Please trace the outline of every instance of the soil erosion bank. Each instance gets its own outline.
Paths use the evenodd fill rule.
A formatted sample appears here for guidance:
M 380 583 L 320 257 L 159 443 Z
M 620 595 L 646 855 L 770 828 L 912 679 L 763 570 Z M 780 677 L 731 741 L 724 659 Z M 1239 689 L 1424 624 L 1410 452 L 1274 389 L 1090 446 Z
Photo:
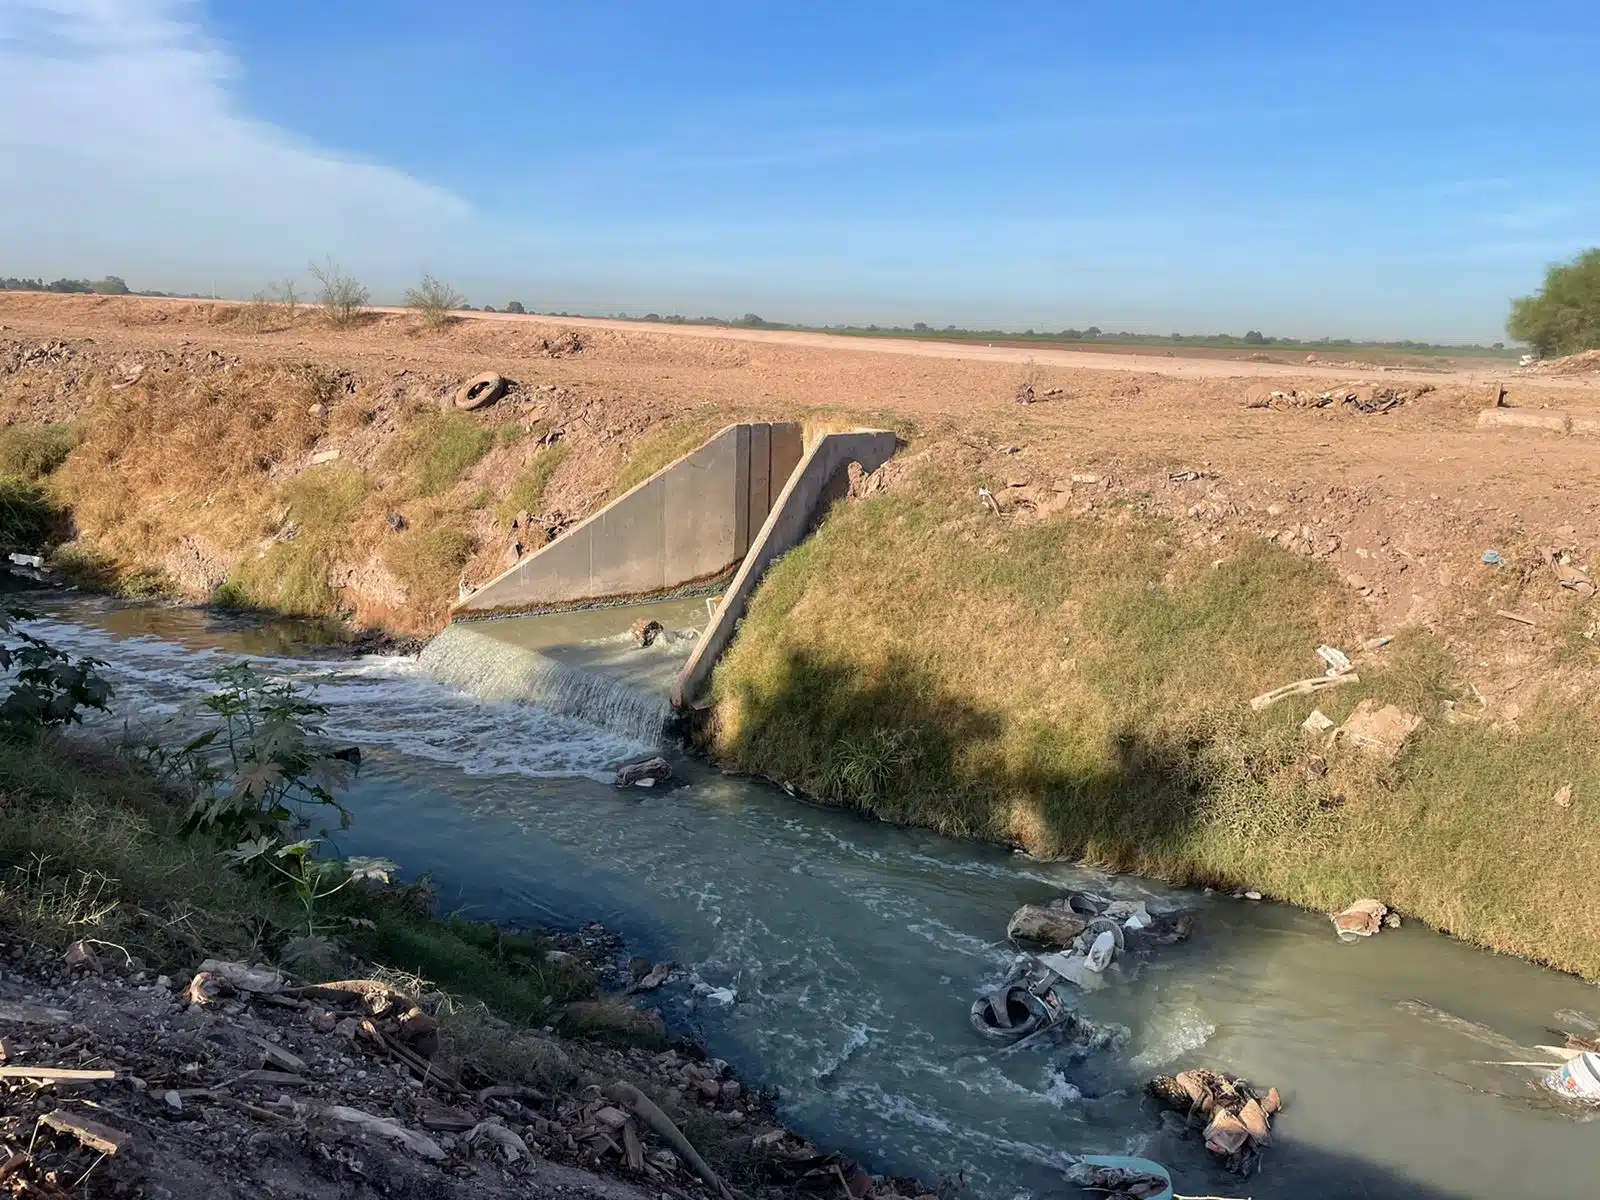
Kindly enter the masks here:
M 0 297 L 0 457 L 8 550 L 53 547 L 57 567 L 121 590 L 324 616 L 400 632 L 433 632 L 454 599 L 735 419 L 895 427 L 911 445 L 768 575 L 715 685 L 703 742 L 719 757 L 879 816 L 1184 880 L 1249 888 L 1329 911 L 1365 894 L 1479 944 L 1600 979 L 1600 917 L 1580 886 L 1600 868 L 1600 653 L 1588 555 L 1600 540 L 1600 470 L 1589 439 L 1476 427 L 1476 414 L 1500 389 L 1454 379 L 1427 384 L 1204 378 L 913 357 L 533 321 L 469 321 L 429 334 L 408 317 L 381 315 L 336 334 L 307 314 L 283 328 L 237 307 Z M 1303 730 L 1313 707 L 1339 725 L 1369 700 L 1413 731 L 1384 748 Z M 1249 698 L 1322 671 L 1321 644 L 1348 652 L 1361 682 L 1252 711 Z M 1513 378 L 1512 403 L 1593 412 L 1600 404 L 1593 385 Z M 489 365 L 514 382 L 491 408 L 455 411 L 454 389 Z

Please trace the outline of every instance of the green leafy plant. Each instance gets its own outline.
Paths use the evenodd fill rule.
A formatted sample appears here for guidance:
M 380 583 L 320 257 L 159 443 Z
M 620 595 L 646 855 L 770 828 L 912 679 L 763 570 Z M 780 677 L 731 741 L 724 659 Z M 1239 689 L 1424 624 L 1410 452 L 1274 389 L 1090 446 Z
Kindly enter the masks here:
M 306 939 L 324 938 L 334 926 L 324 918 L 321 907 L 324 901 L 356 882 L 370 880 L 387 883 L 398 868 L 393 862 L 383 858 L 353 857 L 341 861 L 315 857 L 313 853 L 321 839 L 305 839 L 283 845 L 271 834 L 240 842 L 224 856 L 233 865 L 242 869 L 258 863 L 286 881 L 300 908 Z
M 167 780 L 181 784 L 191 797 L 186 819 L 187 830 L 258 839 L 289 827 L 304 827 L 313 812 L 330 808 L 339 814 L 340 828 L 347 828 L 352 816 L 335 795 L 348 786 L 359 758 L 337 749 L 323 734 L 327 707 L 312 700 L 292 681 L 270 679 L 245 662 L 225 667 L 216 677 L 221 686 L 199 703 L 200 712 L 211 715 L 214 724 L 173 750 L 156 737 L 139 743 L 124 739 L 130 753 L 157 769 Z
M 920 755 L 913 732 L 877 729 L 860 738 L 845 739 L 838 744 L 823 766 L 819 780 L 819 789 L 826 798 L 846 801 L 858 805 L 870 805 L 885 797 Z
M 0 704 L 0 726 L 14 735 L 81 722 L 84 709 L 107 711 L 112 689 L 99 670 L 106 664 L 89 656 L 75 658 L 47 642 L 18 628 L 18 623 L 36 618 L 36 614 L 9 600 L 0 607 L 0 635 L 15 639 L 15 644 L 0 643 L 0 670 L 14 671 L 9 693 Z
M 1530 344 L 1540 357 L 1566 355 L 1600 347 L 1600 248 L 1591 248 L 1568 263 L 1553 264 L 1547 270 L 1543 286 L 1538 293 L 1514 300 L 1507 328 L 1512 337 Z

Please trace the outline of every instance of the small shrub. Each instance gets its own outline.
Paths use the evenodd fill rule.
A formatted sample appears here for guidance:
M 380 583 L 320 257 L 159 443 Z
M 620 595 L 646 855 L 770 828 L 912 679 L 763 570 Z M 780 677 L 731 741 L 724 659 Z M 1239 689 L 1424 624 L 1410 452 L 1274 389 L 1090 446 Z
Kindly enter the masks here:
M 46 548 L 58 531 L 61 521 L 61 513 L 37 484 L 10 476 L 0 475 L 0 553 L 37 553 Z
M 322 308 L 330 324 L 337 328 L 347 328 L 359 320 L 371 297 L 367 288 L 345 272 L 329 258 L 322 265 L 310 264 L 309 269 L 318 286 L 317 301 Z
M 0 727 L 13 736 L 35 733 L 39 730 L 80 723 L 85 708 L 107 711 L 112 689 L 99 670 L 105 663 L 87 656 L 76 659 L 45 641 L 18 628 L 18 623 L 36 618 L 34 613 L 9 600 L 0 609 L 0 635 L 11 640 L 0 645 L 0 670 L 14 673 L 9 692 L 0 704 Z
M 417 287 L 406 291 L 406 306 L 416 309 L 430 328 L 437 329 L 444 327 L 450 320 L 450 312 L 461 307 L 465 298 L 446 283 L 425 274 Z
M 519 301 L 514 300 L 507 303 L 504 308 L 504 312 L 522 315 L 526 313 L 524 305 Z
M 552 477 L 569 455 L 569 448 L 560 442 L 541 451 L 516 479 L 499 506 L 497 514 L 502 522 L 509 523 L 520 512 L 539 513 L 542 509 L 544 494 Z
M 409 533 L 389 543 L 384 550 L 384 563 L 391 573 L 406 586 L 413 597 L 453 595 L 461 570 L 470 558 L 473 550 L 472 540 L 464 533 L 453 528 L 441 527 Z
M 124 752 L 153 769 L 170 784 L 178 785 L 190 798 L 185 823 L 188 830 L 213 832 L 236 838 L 274 838 L 285 828 L 303 828 L 313 812 L 329 809 L 338 812 L 341 829 L 349 826 L 351 816 L 336 796 L 348 786 L 355 766 L 339 754 L 323 732 L 327 709 L 290 681 L 269 679 L 247 663 L 236 663 L 216 673 L 217 690 L 200 701 L 195 711 L 211 716 L 211 726 L 173 749 L 157 733 L 141 741 L 125 740 Z

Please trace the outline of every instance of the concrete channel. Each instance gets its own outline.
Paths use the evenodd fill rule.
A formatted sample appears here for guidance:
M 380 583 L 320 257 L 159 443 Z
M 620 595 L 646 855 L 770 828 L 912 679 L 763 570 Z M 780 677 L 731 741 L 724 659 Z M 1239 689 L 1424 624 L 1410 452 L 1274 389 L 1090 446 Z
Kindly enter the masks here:
M 676 595 L 723 592 L 708 627 L 671 689 L 671 704 L 681 709 L 696 704 L 767 566 L 806 537 L 825 508 L 844 493 L 850 462 L 871 472 L 894 455 L 898 440 L 891 430 L 823 432 L 808 440 L 798 423 L 747 423 L 729 426 L 457 603 L 451 614 L 456 622 L 647 602 Z

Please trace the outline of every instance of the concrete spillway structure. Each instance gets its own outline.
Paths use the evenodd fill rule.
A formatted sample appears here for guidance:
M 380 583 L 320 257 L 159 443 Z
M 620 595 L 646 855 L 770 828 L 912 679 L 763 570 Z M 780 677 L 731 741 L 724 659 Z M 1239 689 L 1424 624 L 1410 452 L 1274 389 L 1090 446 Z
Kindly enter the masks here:
M 714 585 L 738 567 L 803 453 L 802 428 L 793 422 L 730 425 L 694 451 L 666 467 L 457 603 L 451 615 L 466 619 L 635 602 Z
M 820 434 L 807 445 L 798 423 L 730 425 L 693 452 L 681 458 L 457 603 L 451 615 L 456 621 L 635 603 L 667 596 L 723 590 L 716 611 L 669 693 L 672 706 L 689 709 L 701 697 L 716 661 L 729 644 L 760 579 L 770 563 L 805 538 L 822 512 L 846 491 L 850 463 L 872 471 L 893 456 L 898 442 L 893 432 L 878 430 Z

